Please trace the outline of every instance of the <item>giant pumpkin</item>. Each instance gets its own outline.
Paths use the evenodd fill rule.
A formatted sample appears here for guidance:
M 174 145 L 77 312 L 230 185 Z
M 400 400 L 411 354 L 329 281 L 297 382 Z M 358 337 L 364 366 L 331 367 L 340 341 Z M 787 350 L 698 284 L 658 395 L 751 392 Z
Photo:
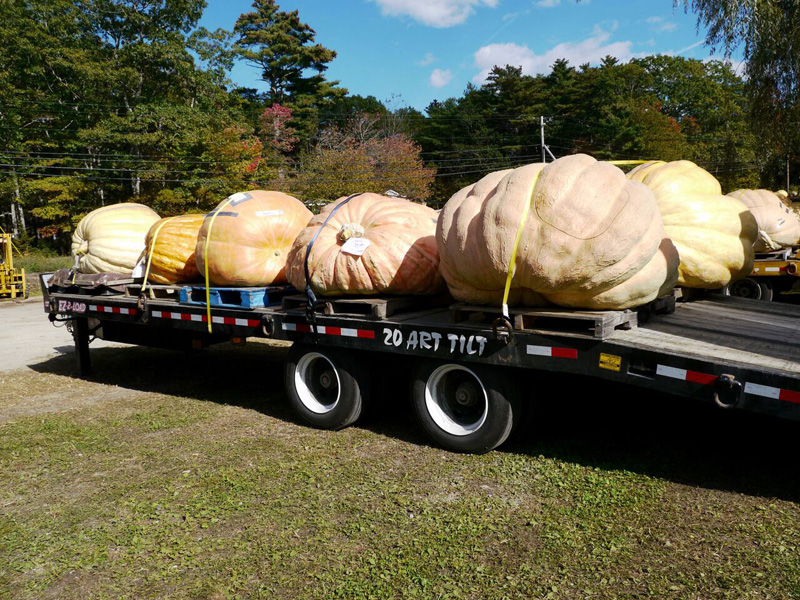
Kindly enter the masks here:
M 743 202 L 722 194 L 720 184 L 711 174 L 689 161 L 660 162 L 656 161 L 641 165 L 630 172 L 628 178 L 645 184 L 653 191 L 660 210 L 666 232 L 677 248 L 680 256 L 679 285 L 688 287 L 713 289 L 722 287 L 734 280 L 746 277 L 752 269 L 754 257 L 753 245 L 757 236 L 757 223 Z
M 572 155 L 546 165 L 536 164 L 489 174 L 478 182 L 459 191 L 447 202 L 440 216 L 437 231 L 442 273 L 454 298 L 475 304 L 496 305 L 501 304 L 509 268 L 513 274 L 508 304 L 536 305 L 548 301 L 562 306 L 598 309 L 620 309 L 640 305 L 670 292 L 677 276 L 677 253 L 665 235 L 658 209 L 652 194 L 645 186 L 628 180 L 619 168 L 584 155 Z M 522 228 L 515 264 L 510 264 L 516 236 L 521 223 Z M 530 208 L 522 221 L 526 202 Z
M 197 267 L 201 275 L 205 276 L 205 257 L 208 257 L 208 274 L 210 282 L 216 285 L 245 286 L 261 286 L 286 283 L 286 256 L 295 238 L 313 215 L 299 200 L 282 192 L 254 190 L 234 194 L 219 204 L 216 209 L 206 216 L 198 236 L 195 255 Z
M 437 215 L 431 208 L 402 199 L 388 197 L 372 193 L 355 195 L 345 204 L 345 197 L 328 205 L 311 220 L 295 241 L 287 263 L 289 281 L 299 289 L 304 289 L 306 283 L 304 266 L 308 243 L 318 234 L 307 257 L 312 290 L 318 295 L 333 296 L 348 294 L 432 294 L 443 287 L 439 271 L 439 259 L 435 238 Z
M 758 228 L 758 238 L 755 243 L 755 252 L 762 252 L 776 250 L 797 244 L 800 239 L 800 220 L 787 204 L 782 201 L 779 195 L 768 190 L 762 189 L 755 190 L 749 189 L 740 189 L 727 195 L 739 200 L 747 206 L 757 222 Z
M 159 216 L 147 206 L 134 203 L 121 203 L 107 206 L 92 211 L 80 221 L 72 237 L 72 255 L 78 259 L 78 268 L 81 273 L 93 274 L 106 272 L 130 275 L 139 260 L 145 245 L 145 237 L 152 224 L 159 220 Z
M 163 219 L 155 223 L 147 233 L 146 240 L 145 257 L 150 263 L 148 278 L 150 282 L 160 284 L 171 284 L 195 281 L 200 277 L 196 266 L 195 255 L 198 233 L 204 221 L 204 214 L 190 214 Z

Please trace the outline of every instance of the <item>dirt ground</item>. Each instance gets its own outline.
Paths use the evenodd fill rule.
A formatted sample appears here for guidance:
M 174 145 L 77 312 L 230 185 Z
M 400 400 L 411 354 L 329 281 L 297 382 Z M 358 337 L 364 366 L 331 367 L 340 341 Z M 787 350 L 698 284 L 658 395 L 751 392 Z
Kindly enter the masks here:
M 72 337 L 63 324 L 51 324 L 44 310 L 41 297 L 18 302 L 14 301 L 0 301 L 0 373 L 25 368 L 43 360 L 65 354 L 74 354 L 74 347 Z M 96 339 L 92 344 L 92 348 L 123 346 L 123 344 L 111 343 Z

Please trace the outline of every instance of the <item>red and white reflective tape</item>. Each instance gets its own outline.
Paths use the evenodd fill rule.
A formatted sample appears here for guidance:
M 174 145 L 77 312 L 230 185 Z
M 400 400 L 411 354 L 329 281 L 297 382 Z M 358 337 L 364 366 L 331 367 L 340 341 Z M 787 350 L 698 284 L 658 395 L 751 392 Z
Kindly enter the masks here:
M 576 349 L 557 347 L 530 345 L 526 345 L 527 354 L 531 355 L 556 358 L 561 358 L 576 359 L 579 357 Z
M 800 392 L 794 391 L 749 382 L 745 384 L 744 392 L 748 394 L 775 399 L 796 404 L 800 404 Z
M 116 307 L 99 305 L 90 305 L 88 310 L 95 312 L 118 314 L 131 315 L 137 314 L 137 309 L 131 308 Z
M 367 330 L 317 325 L 316 328 L 317 333 L 322 334 L 339 336 L 372 339 L 376 338 L 374 330 Z M 294 331 L 308 333 L 312 332 L 312 326 L 307 324 L 283 323 L 282 329 L 286 331 Z
M 176 320 L 200 322 L 207 323 L 207 316 L 202 314 L 161 311 L 152 310 L 152 317 Z M 212 316 L 212 324 L 219 324 L 232 325 L 246 327 L 257 327 L 261 324 L 259 320 L 228 317 L 216 316 Z
M 744 388 L 745 393 L 792 403 L 800 404 L 800 392 L 789 390 L 747 382 Z M 658 364 L 656 373 L 659 375 L 701 384 L 710 384 L 717 380 L 717 376 Z
M 658 375 L 695 383 L 702 384 L 710 384 L 717 380 L 717 376 L 699 372 L 662 365 L 657 365 L 656 374 Z

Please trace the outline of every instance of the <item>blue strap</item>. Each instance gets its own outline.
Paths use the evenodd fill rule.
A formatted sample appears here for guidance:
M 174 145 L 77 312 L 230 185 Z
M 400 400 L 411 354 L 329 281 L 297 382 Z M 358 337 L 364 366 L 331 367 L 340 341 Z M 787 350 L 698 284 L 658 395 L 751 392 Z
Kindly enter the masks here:
M 363 194 L 363 192 L 351 195 L 335 206 L 307 245 L 304 263 L 304 272 L 306 283 L 305 290 L 307 301 L 306 309 L 307 319 L 312 325 L 312 337 L 316 342 L 316 323 L 314 310 L 317 303 L 317 299 L 311 287 L 309 267 L 308 264 L 311 250 L 316 240 L 324 228 L 339 209 L 354 198 Z

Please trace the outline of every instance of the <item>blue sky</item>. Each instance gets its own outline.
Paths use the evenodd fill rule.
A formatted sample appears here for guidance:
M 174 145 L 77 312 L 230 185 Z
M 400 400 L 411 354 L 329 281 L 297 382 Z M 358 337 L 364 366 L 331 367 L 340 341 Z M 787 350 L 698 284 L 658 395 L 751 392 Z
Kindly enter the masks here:
M 326 74 L 328 79 L 337 80 L 353 94 L 372 95 L 383 101 L 391 100 L 391 107 L 412 106 L 422 111 L 433 100 L 460 96 L 469 82 L 479 85 L 494 64 L 521 66 L 526 74 L 547 73 L 555 59 L 565 57 L 575 66 L 587 62 L 595 64 L 608 53 L 625 62 L 633 57 L 661 53 L 701 59 L 709 58 L 710 50 L 703 43 L 705 30 L 697 31 L 695 15 L 674 8 L 671 0 L 473 0 L 278 0 L 282 11 L 298 10 L 300 19 L 316 30 L 318 42 L 338 52 Z M 251 11 L 251 0 L 209 0 L 201 25 L 211 29 L 220 27 L 231 30 L 240 13 Z M 238 84 L 263 89 L 256 68 L 239 63 L 231 75 Z

